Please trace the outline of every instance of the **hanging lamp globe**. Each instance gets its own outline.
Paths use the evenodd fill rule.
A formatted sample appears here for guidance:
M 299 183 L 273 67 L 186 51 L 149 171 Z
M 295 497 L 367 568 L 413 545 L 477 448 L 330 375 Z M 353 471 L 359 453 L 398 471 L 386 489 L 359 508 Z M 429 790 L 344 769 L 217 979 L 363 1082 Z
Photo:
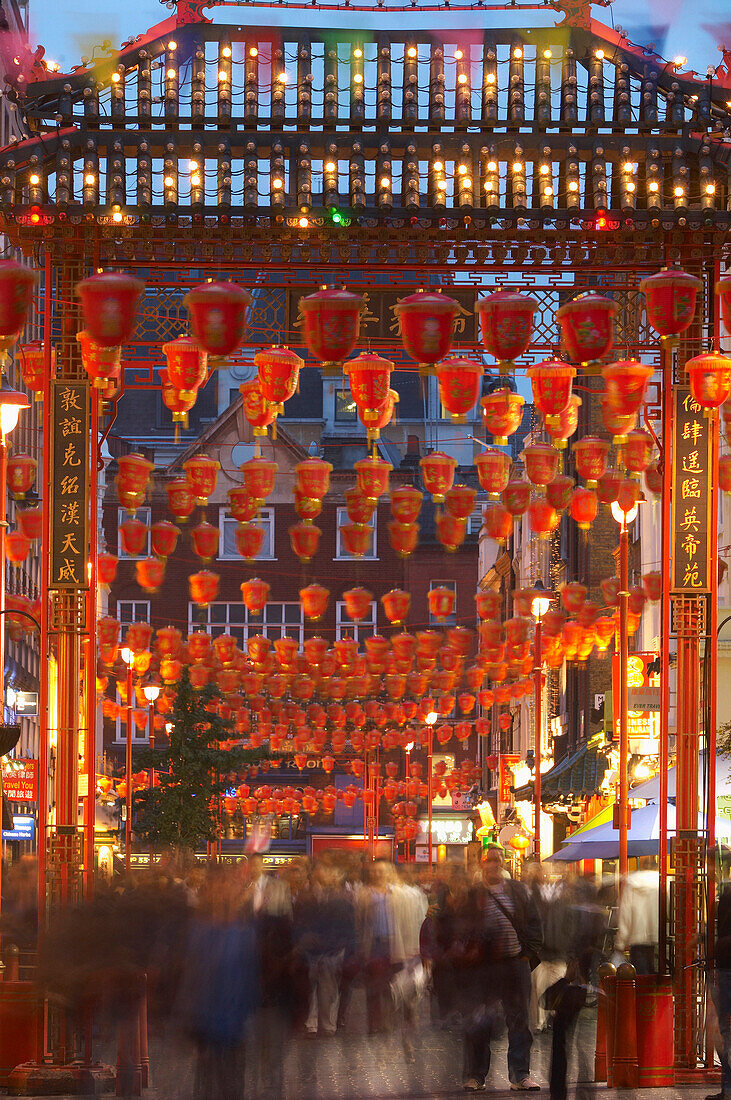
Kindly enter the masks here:
M 183 465 L 187 482 L 196 504 L 205 505 L 216 487 L 219 462 L 205 455 L 200 455 L 187 460 Z
M 344 364 L 344 370 L 348 377 L 351 394 L 358 410 L 358 415 L 366 427 L 377 422 L 382 410 L 389 398 L 391 373 L 395 367 L 392 362 L 372 352 L 364 352 Z
M 153 524 L 150 529 L 151 541 L 151 548 L 154 555 L 164 560 L 171 556 L 175 551 L 180 533 L 180 529 L 170 521 L 164 520 Z
M 476 405 L 480 396 L 482 380 L 484 373 L 481 363 L 462 357 L 450 357 L 440 362 L 436 367 L 441 403 L 449 413 L 452 421 L 461 424 L 466 423 L 467 415 Z
M 455 321 L 460 309 L 459 303 L 438 291 L 427 291 L 421 290 L 400 300 L 394 308 L 399 325 L 402 344 L 407 354 L 418 363 L 421 375 L 434 375 L 436 364 L 447 356 L 452 344 Z
M 165 488 L 168 499 L 168 508 L 172 515 L 180 522 L 185 522 L 194 511 L 195 499 L 187 478 L 176 478 L 166 484 Z
M 609 354 L 614 342 L 614 319 L 617 312 L 617 304 L 610 299 L 593 293 L 585 293 L 579 295 L 559 308 L 556 315 L 561 331 L 562 343 L 571 360 L 592 372 L 603 358 Z
M 290 543 L 293 551 L 300 560 L 304 562 L 310 561 L 318 551 L 321 534 L 321 529 L 309 522 L 303 522 L 289 527 Z
M 420 528 L 418 522 L 402 523 L 391 520 L 388 524 L 389 540 L 392 549 L 401 557 L 407 557 L 414 551 L 418 543 L 419 532 Z
M 115 272 L 98 273 L 77 283 L 76 291 L 81 300 L 81 309 L 85 328 L 95 342 L 102 347 L 118 347 L 129 342 L 133 334 L 137 316 L 138 303 L 144 289 L 144 283 L 123 273 Z
M 252 296 L 248 291 L 229 281 L 211 281 L 196 286 L 185 295 L 183 303 L 189 311 L 194 338 L 206 354 L 216 359 L 228 357 L 241 345 L 246 327 L 247 311 L 252 302 Z
M 88 331 L 82 330 L 76 333 L 76 339 L 80 347 L 82 363 L 83 367 L 97 389 L 105 389 L 110 380 L 115 380 L 120 376 L 121 366 L 121 349 L 117 347 L 103 347 L 95 342 Z
M 678 268 L 670 267 L 640 281 L 640 289 L 644 294 L 648 320 L 657 333 L 664 338 L 677 336 L 689 327 L 695 314 L 697 295 L 702 285 L 701 280 Z
M 570 505 L 572 493 L 575 487 L 575 483 L 573 478 L 567 475 L 561 474 L 556 474 L 552 480 L 545 486 L 546 498 L 551 505 L 559 512 L 565 511 Z
M 534 404 L 546 421 L 551 420 L 552 426 L 558 426 L 558 419 L 569 404 L 572 393 L 573 380 L 577 373 L 575 368 L 559 360 L 552 359 L 543 361 L 527 369 L 527 375 L 531 381 Z
M 457 462 L 455 458 L 441 451 L 434 451 L 419 460 L 423 483 L 425 490 L 431 494 L 435 503 L 443 503 L 447 492 L 452 488 Z
M 341 289 L 323 287 L 315 293 L 301 298 L 299 305 L 303 320 L 303 340 L 310 354 L 323 365 L 323 377 L 333 376 L 339 373 L 343 362 L 354 350 L 360 333 L 360 321 L 364 306 L 364 297 Z
M 506 446 L 508 442 L 508 437 L 519 429 L 522 419 L 524 400 L 521 396 L 509 389 L 503 388 L 492 392 L 481 399 L 482 416 L 485 429 L 492 434 L 494 443 L 499 446 Z
M 195 339 L 189 336 L 181 336 L 162 345 L 162 351 L 166 358 L 168 382 L 179 391 L 180 400 L 185 401 L 196 398 L 200 387 L 205 383 L 208 371 L 207 354 Z
M 246 419 L 252 429 L 254 437 L 262 437 L 267 435 L 267 429 L 276 421 L 276 409 L 267 402 L 263 395 L 258 379 L 253 379 L 240 385 L 239 390 L 242 396 L 242 408 Z
M 701 407 L 707 410 L 715 410 L 722 406 L 731 393 L 731 358 L 717 351 L 711 351 L 694 357 L 687 361 L 685 365 L 692 396 Z
M 497 499 L 507 485 L 510 475 L 511 464 L 512 464 L 510 455 L 494 448 L 487 448 L 479 453 L 474 460 L 480 486 L 492 499 Z
M 392 516 L 396 522 L 403 524 L 410 524 L 415 523 L 419 516 L 423 499 L 421 491 L 411 486 L 400 486 L 390 492 L 390 504 Z

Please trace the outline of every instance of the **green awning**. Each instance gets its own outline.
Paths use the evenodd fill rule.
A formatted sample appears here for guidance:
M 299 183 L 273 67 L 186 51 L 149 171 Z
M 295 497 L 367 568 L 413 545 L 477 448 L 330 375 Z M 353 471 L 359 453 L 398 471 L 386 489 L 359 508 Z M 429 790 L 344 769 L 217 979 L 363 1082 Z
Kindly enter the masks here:
M 586 797 L 594 793 L 599 787 L 609 764 L 607 757 L 598 749 L 585 745 L 574 754 L 563 758 L 548 771 L 541 776 L 541 803 L 551 802 L 561 798 Z M 516 801 L 532 801 L 534 786 L 531 782 L 519 788 L 512 790 Z

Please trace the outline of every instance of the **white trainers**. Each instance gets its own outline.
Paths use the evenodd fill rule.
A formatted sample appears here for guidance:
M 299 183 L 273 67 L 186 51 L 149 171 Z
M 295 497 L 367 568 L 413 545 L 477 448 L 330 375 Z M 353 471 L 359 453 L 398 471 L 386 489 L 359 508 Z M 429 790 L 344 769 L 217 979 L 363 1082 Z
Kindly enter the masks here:
M 540 1091 L 542 1087 L 530 1077 L 526 1077 L 522 1081 L 515 1083 L 511 1083 L 510 1087 L 512 1091 Z

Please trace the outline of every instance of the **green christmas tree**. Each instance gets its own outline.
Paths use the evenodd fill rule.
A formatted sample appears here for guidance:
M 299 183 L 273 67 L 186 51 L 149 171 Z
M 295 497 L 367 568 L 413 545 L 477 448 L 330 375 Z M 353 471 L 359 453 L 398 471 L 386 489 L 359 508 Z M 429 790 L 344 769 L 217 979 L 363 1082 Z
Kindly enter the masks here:
M 169 738 L 166 748 L 140 751 L 138 759 L 143 769 L 155 768 L 156 786 L 136 793 L 133 825 L 136 837 L 156 846 L 195 851 L 202 843 L 216 839 L 220 829 L 220 797 L 240 781 L 238 774 L 243 767 L 262 758 L 266 753 L 238 748 L 221 749 L 219 743 L 231 737 L 232 723 L 222 718 L 217 711 L 221 696 L 217 687 L 209 685 L 200 690 L 192 688 L 186 667 L 177 686 L 173 708 L 168 714 Z

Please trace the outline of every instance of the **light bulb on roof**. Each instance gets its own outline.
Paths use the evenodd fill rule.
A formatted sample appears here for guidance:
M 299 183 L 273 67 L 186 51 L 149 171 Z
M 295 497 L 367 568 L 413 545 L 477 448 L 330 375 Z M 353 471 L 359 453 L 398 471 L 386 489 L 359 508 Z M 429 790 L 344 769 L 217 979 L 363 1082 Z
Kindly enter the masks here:
M 249 50 L 249 56 L 253 58 L 257 57 L 258 55 L 258 49 L 255 47 L 251 47 Z
M 299 220 L 299 224 L 300 228 L 307 228 L 309 225 L 309 221 L 307 217 L 301 217 Z
M 433 165 L 433 170 L 437 172 L 441 172 L 444 167 L 443 162 L 439 161 L 435 161 Z
M 684 190 L 682 186 L 676 186 L 674 189 L 674 195 L 679 198 L 683 196 Z
M 330 161 L 325 164 L 325 171 L 331 173 L 336 170 L 336 166 L 334 162 Z
M 458 83 L 463 84 L 467 83 L 467 78 L 466 74 L 459 74 L 458 79 Z
M 674 58 L 674 64 L 677 66 L 684 66 L 687 62 L 687 57 L 683 55 L 679 55 Z
M 601 49 L 597 49 L 595 52 L 595 58 L 599 60 L 603 60 L 605 56 L 605 52 Z
M 171 51 L 175 51 L 177 48 L 177 42 L 174 40 L 170 40 L 168 43 L 168 50 Z
M 632 162 L 625 162 L 623 165 L 624 172 L 628 173 L 633 172 L 634 166 Z
M 461 60 L 463 57 L 463 51 L 460 49 L 456 49 L 455 52 L 454 56 L 456 60 Z
M 359 73 L 355 73 L 353 79 L 354 83 L 359 84 L 363 82 L 363 75 Z
M 286 71 L 284 71 L 279 73 L 278 78 L 277 78 L 280 83 L 286 83 L 287 79 L 287 75 Z
M 116 83 L 120 81 L 120 75 L 118 72 L 114 72 L 116 73 L 113 73 L 111 78 L 114 83 Z
M 544 195 L 547 197 L 551 197 L 553 194 L 553 188 L 549 186 L 547 186 L 544 190 Z
M 196 187 L 200 186 L 201 181 L 200 176 L 194 174 L 191 178 L 191 186 Z
M 491 172 L 493 172 L 497 171 L 497 163 L 494 161 L 489 161 L 487 165 L 487 170 Z
M 173 68 L 169 68 L 167 71 L 166 76 L 167 74 L 168 79 L 175 79 L 176 75 L 176 70 Z M 225 73 L 224 76 L 225 78 Z
M 543 52 L 543 57 L 546 59 L 551 59 L 552 55 L 552 53 L 550 49 L 545 49 Z
M 227 73 L 223 70 L 219 70 L 218 77 L 219 82 L 225 82 L 227 79 Z
M 496 78 L 494 73 L 489 73 L 487 74 L 486 75 L 486 83 L 491 84 L 495 83 Z
M 648 186 L 649 192 L 656 193 L 660 187 L 656 181 L 651 181 Z
M 231 48 L 229 46 L 225 46 L 222 50 L 222 55 L 226 58 L 230 58 L 232 54 Z
M 458 172 L 461 176 L 462 175 L 466 174 L 468 168 L 464 165 L 462 164 L 458 166 Z
M 174 179 L 170 176 L 166 176 L 164 179 L 164 183 L 165 187 L 170 188 L 174 186 Z
M 407 57 L 412 58 L 410 59 L 416 58 L 417 54 L 417 47 L 412 46 L 407 49 Z
M 544 174 L 544 175 L 549 173 L 550 169 L 549 165 L 545 164 L 541 164 L 539 169 L 540 173 L 540 174 Z
M 715 184 L 710 183 L 706 185 L 705 190 L 706 194 L 711 195 L 715 193 L 716 189 Z
M 568 189 L 573 192 L 578 191 L 579 186 L 578 182 L 574 181 L 570 181 L 568 185 Z
M 30 184 L 33 186 L 37 186 L 40 181 L 40 177 L 36 174 L 32 174 L 29 179 Z
M 513 58 L 518 59 L 523 58 L 523 51 L 521 47 L 516 47 L 513 51 Z
M 519 161 L 514 161 L 512 167 L 513 172 L 520 172 L 523 168 L 523 164 Z
M 635 182 L 629 181 L 626 186 L 626 190 L 630 193 L 631 193 L 635 192 L 636 188 Z
M 91 173 L 87 173 L 84 178 L 85 185 L 93 185 L 95 182 L 95 175 Z

